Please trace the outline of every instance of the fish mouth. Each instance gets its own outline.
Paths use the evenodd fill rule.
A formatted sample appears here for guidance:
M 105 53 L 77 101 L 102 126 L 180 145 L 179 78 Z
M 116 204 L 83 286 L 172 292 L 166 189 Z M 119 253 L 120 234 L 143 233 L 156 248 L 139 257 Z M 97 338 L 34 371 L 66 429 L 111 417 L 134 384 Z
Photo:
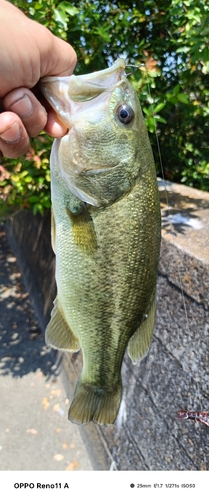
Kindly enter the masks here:
M 111 67 L 85 75 L 74 75 L 62 77 L 50 76 L 43 77 L 40 81 L 40 89 L 47 100 L 53 108 L 65 125 L 67 125 L 66 120 L 66 116 L 69 112 L 69 104 L 72 109 L 79 104 L 76 103 L 82 103 L 94 99 L 105 91 L 109 92 L 116 86 L 121 84 L 125 76 L 125 70 L 126 64 L 125 59 L 119 57 Z
M 82 99 L 87 100 L 94 99 L 95 97 L 108 90 L 109 91 L 119 83 L 125 74 L 126 61 L 121 58 L 116 60 L 112 66 L 102 70 L 91 73 L 87 75 L 71 76 L 68 82 L 68 90 L 70 98 L 75 101 L 82 101 Z
M 103 93 L 106 100 L 107 94 L 110 95 L 113 89 L 122 85 L 126 77 L 125 71 L 126 63 L 125 59 L 119 57 L 111 67 L 85 75 L 74 75 L 62 77 L 50 76 L 43 77 L 40 81 L 39 86 L 41 91 L 63 124 L 69 129 L 71 129 L 72 117 L 76 115 L 80 109 L 84 109 L 84 106 L 88 106 L 88 102 L 97 98 L 101 99 Z
M 61 82 L 67 85 L 68 89 L 68 94 L 73 100 L 73 96 L 77 97 L 79 93 L 84 84 L 85 87 L 92 87 L 92 91 L 97 89 L 99 93 L 103 92 L 116 84 L 125 73 L 126 61 L 122 58 L 118 58 L 112 65 L 112 66 L 105 69 L 93 72 L 89 74 L 65 76 L 66 77 L 46 76 L 40 79 L 40 89 L 44 91 L 45 84 L 55 82 Z M 86 101 L 86 94 L 85 99 Z
M 118 58 L 111 66 L 105 69 L 93 72 L 89 74 L 85 75 L 80 75 L 79 78 L 80 78 L 91 81 L 95 79 L 99 82 L 100 76 L 102 79 L 103 82 L 104 80 L 104 78 L 108 78 L 111 75 L 119 70 L 123 72 L 124 72 L 126 66 L 126 62 L 124 58 Z

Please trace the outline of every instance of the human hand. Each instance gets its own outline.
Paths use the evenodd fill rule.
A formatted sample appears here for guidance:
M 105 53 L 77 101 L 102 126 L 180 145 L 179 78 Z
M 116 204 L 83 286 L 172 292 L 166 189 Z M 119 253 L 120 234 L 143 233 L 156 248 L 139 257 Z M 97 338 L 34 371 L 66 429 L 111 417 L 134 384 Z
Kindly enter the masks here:
M 27 17 L 18 9 L 7 1 L 0 0 L 0 17 L 1 21 L 0 42 L 0 153 L 9 158 L 16 158 L 26 153 L 30 144 L 30 137 L 35 137 L 43 130 L 53 137 L 62 137 L 67 131 L 66 127 L 59 120 L 55 113 L 40 94 L 36 85 L 42 76 L 68 76 L 72 74 L 76 63 L 76 55 L 74 49 L 67 43 L 53 35 L 48 29 Z

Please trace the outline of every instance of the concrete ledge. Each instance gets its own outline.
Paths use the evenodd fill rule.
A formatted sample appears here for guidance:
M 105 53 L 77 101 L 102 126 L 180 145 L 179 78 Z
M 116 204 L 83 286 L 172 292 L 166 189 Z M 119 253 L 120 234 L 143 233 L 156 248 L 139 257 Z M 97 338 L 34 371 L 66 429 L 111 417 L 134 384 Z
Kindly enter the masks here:
M 162 212 L 162 238 L 161 257 L 159 270 L 162 274 L 167 276 L 169 280 L 197 302 L 203 304 L 207 310 L 209 306 L 209 193 L 204 192 L 185 186 L 159 180 L 159 188 Z
M 208 470 L 209 465 L 208 450 L 208 428 L 202 424 L 198 425 L 191 421 L 180 422 L 176 420 L 176 412 L 180 409 L 209 410 L 208 400 L 209 396 L 209 313 L 208 309 L 209 279 L 209 194 L 179 185 L 159 180 L 163 224 L 161 256 L 157 291 L 158 301 L 155 330 L 149 353 L 139 365 L 134 366 L 125 355 L 122 371 L 124 391 L 123 406 L 126 410 L 123 419 L 110 427 L 100 427 L 92 423 L 80 428 L 96 470 L 105 470 L 111 468 L 118 470 Z M 48 320 L 49 314 L 55 294 L 54 271 L 54 260 L 50 245 L 50 213 L 46 214 L 44 218 L 34 217 L 29 212 L 16 215 L 7 225 L 7 234 L 18 259 L 26 285 L 31 294 L 36 313 L 43 330 Z M 78 353 L 71 356 L 58 354 L 57 361 L 70 400 L 82 367 L 82 355 Z

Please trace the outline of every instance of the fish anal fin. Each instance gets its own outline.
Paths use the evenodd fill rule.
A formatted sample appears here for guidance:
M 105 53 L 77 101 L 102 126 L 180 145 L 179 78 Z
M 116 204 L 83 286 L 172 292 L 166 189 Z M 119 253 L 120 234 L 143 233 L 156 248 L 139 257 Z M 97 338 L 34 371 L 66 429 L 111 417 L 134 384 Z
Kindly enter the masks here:
M 72 229 L 74 241 L 77 247 L 84 253 L 91 255 L 95 253 L 97 246 L 97 240 L 95 231 L 93 221 L 86 207 L 82 212 L 78 214 L 73 214 L 66 206 L 67 213 L 70 219 L 72 225 Z
M 73 333 L 67 323 L 62 312 L 61 308 L 60 308 L 58 299 L 56 298 L 54 302 L 54 307 L 51 314 L 51 318 L 49 323 L 47 326 L 45 333 L 45 339 L 47 344 L 56 349 L 70 351 L 74 352 L 79 350 L 80 346 L 78 340 Z
M 154 325 L 155 321 L 156 303 L 156 299 L 154 298 L 152 305 L 148 313 L 147 317 L 141 324 L 130 339 L 128 345 L 128 354 L 134 364 L 136 364 L 138 360 L 142 359 L 147 354 L 152 337 L 153 333 Z
M 100 388 L 87 383 L 80 381 L 78 383 L 73 401 L 70 407 L 68 417 L 71 422 L 78 424 L 87 424 L 91 421 L 101 425 L 106 425 L 114 423 L 117 417 L 121 402 L 122 390 L 121 382 L 120 380 L 114 389 L 114 387 L 109 391 Z

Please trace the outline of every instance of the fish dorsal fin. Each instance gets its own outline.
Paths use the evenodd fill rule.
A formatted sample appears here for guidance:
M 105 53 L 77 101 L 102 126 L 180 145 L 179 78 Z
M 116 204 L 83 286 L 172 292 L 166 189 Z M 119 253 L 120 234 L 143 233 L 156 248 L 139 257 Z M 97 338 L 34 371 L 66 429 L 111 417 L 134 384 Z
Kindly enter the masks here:
M 81 213 L 77 214 L 73 214 L 69 208 L 66 208 L 69 217 L 71 222 L 74 241 L 77 246 L 83 253 L 91 255 L 95 253 L 97 246 L 97 240 L 95 231 L 93 221 L 86 207 Z
M 76 352 L 80 349 L 79 341 L 75 336 L 68 325 L 65 319 L 59 304 L 58 298 L 56 298 L 54 302 L 54 307 L 51 314 L 51 318 L 45 332 L 45 339 L 47 344 L 56 349 Z
M 156 305 L 156 299 L 154 298 L 152 305 L 150 309 L 147 317 L 141 324 L 130 339 L 128 345 L 128 354 L 134 364 L 136 364 L 138 360 L 142 359 L 147 353 L 151 340 L 153 332 L 155 319 Z

